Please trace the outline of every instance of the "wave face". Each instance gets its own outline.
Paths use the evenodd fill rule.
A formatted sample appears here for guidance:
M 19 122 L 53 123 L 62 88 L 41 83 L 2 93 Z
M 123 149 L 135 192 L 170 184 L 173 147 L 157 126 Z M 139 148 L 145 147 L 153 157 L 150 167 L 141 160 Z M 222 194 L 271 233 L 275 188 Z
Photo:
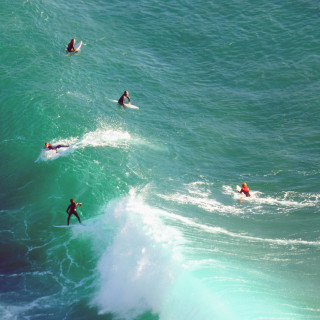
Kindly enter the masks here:
M 319 7 L 311 1 L 283 2 L 270 1 L 254 5 L 250 2 L 175 1 L 154 3 L 147 1 L 112 3 L 102 0 L 68 2 L 29 0 L 2 0 L 0 18 L 2 30 L 0 57 L 0 161 L 0 319 L 65 320 L 193 320 L 320 319 L 319 228 L 319 46 Z M 66 210 L 72 198 L 84 204 L 78 210 L 82 225 L 72 215 L 68 229 Z M 66 54 L 65 49 L 72 37 L 84 42 L 78 54 Z M 140 109 L 125 108 L 116 103 L 125 90 L 129 91 L 132 104 Z M 244 181 L 249 185 L 251 197 L 247 198 L 235 191 Z M 54 145 L 70 145 L 56 151 L 41 151 L 46 141 Z

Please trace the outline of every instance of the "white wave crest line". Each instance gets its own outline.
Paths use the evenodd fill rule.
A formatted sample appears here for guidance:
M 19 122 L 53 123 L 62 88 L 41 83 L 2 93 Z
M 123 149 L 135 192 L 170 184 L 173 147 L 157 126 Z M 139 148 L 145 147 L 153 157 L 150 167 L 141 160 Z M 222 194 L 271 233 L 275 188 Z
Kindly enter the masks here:
M 204 225 L 197 223 L 190 219 L 175 214 L 169 213 L 165 213 L 164 215 L 173 219 L 174 220 L 178 220 L 189 226 L 198 228 L 212 234 L 216 234 L 220 233 L 234 238 L 239 238 L 257 242 L 264 242 L 276 244 L 281 245 L 305 245 L 320 246 L 320 241 L 309 241 L 297 239 L 276 239 L 262 238 L 250 236 L 242 234 L 238 234 L 233 232 L 228 231 L 220 227 L 212 227 Z
M 197 181 L 184 185 L 186 186 L 189 193 L 190 194 L 198 195 L 199 196 L 208 198 L 211 194 L 211 191 L 205 187 L 213 185 L 211 184 L 213 183 L 209 183 L 202 181 Z
M 186 195 L 177 194 L 170 196 L 163 195 L 159 194 L 158 196 L 166 200 L 173 201 L 183 204 L 190 204 L 195 205 L 209 212 L 214 212 L 216 211 L 234 213 L 241 213 L 243 212 L 239 209 L 235 208 L 231 206 L 226 206 L 213 199 L 205 198 L 199 198 Z
M 13 274 L 0 274 L 0 277 L 10 278 L 13 277 L 17 277 L 30 276 L 39 276 L 50 275 L 54 274 L 50 271 L 40 272 L 41 271 L 36 271 L 34 272 L 25 272 L 18 274 L 17 273 Z

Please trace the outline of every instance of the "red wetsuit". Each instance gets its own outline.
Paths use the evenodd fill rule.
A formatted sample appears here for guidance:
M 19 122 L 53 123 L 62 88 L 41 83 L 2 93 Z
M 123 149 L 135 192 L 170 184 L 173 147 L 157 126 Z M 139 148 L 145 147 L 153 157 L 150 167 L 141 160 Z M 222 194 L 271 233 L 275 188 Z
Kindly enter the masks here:
M 249 192 L 249 188 L 242 188 L 240 192 L 241 193 L 243 193 L 247 196 L 245 197 L 250 197 L 251 196 Z

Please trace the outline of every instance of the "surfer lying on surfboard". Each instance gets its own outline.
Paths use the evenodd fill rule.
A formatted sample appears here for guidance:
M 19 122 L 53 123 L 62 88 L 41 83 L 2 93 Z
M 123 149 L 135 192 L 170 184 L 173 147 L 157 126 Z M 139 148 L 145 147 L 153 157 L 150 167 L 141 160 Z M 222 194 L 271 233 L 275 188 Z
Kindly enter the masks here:
M 72 214 L 76 216 L 79 222 L 80 223 L 81 223 L 80 219 L 76 211 L 77 206 L 79 206 L 81 209 L 82 203 L 77 203 L 73 200 L 75 199 L 70 199 L 71 204 L 68 207 L 66 211 L 68 214 L 67 226 L 68 225 L 69 225 L 70 218 Z
M 131 101 L 129 96 L 129 92 L 127 91 L 125 91 L 123 95 L 119 98 L 118 103 L 123 106 L 125 106 L 125 99 L 128 99 L 129 100 L 129 104 L 131 104 Z
M 67 50 L 69 52 L 76 52 L 76 48 L 75 50 L 74 45 L 76 41 L 76 39 L 71 39 L 71 40 L 68 45 Z
M 241 190 L 237 192 L 242 193 L 243 193 L 247 196 L 245 197 L 249 197 L 251 196 L 249 192 L 249 188 L 248 188 L 246 183 L 243 183 L 242 186 Z
M 57 149 L 64 147 L 65 148 L 70 146 L 68 145 L 61 145 L 53 146 L 48 142 L 45 143 L 45 148 L 49 150 L 56 150 L 57 153 Z

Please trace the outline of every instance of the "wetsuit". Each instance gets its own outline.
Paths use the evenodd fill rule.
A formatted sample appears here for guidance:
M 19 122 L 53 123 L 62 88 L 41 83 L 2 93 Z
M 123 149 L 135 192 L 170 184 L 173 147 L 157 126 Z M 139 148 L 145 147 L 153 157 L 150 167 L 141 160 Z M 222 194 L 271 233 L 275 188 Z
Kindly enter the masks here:
M 80 223 L 81 223 L 80 219 L 76 211 L 77 204 L 75 203 L 71 203 L 67 209 L 66 211 L 68 214 L 69 215 L 68 218 L 67 224 L 69 225 L 70 218 L 72 214 L 76 216 L 79 222 Z
M 75 52 L 75 49 L 73 44 L 71 43 L 69 43 L 68 46 L 67 51 L 70 52 Z
M 247 196 L 245 197 L 250 197 L 249 188 L 242 188 L 240 192 L 241 193 L 243 193 Z
M 70 147 L 67 145 L 61 145 L 53 146 L 49 145 L 48 148 L 50 150 L 55 150 L 59 148 L 66 147 Z
M 126 97 L 124 94 L 119 98 L 118 102 L 119 104 L 124 105 L 124 102 L 127 97 L 130 103 L 130 99 L 127 95 Z

